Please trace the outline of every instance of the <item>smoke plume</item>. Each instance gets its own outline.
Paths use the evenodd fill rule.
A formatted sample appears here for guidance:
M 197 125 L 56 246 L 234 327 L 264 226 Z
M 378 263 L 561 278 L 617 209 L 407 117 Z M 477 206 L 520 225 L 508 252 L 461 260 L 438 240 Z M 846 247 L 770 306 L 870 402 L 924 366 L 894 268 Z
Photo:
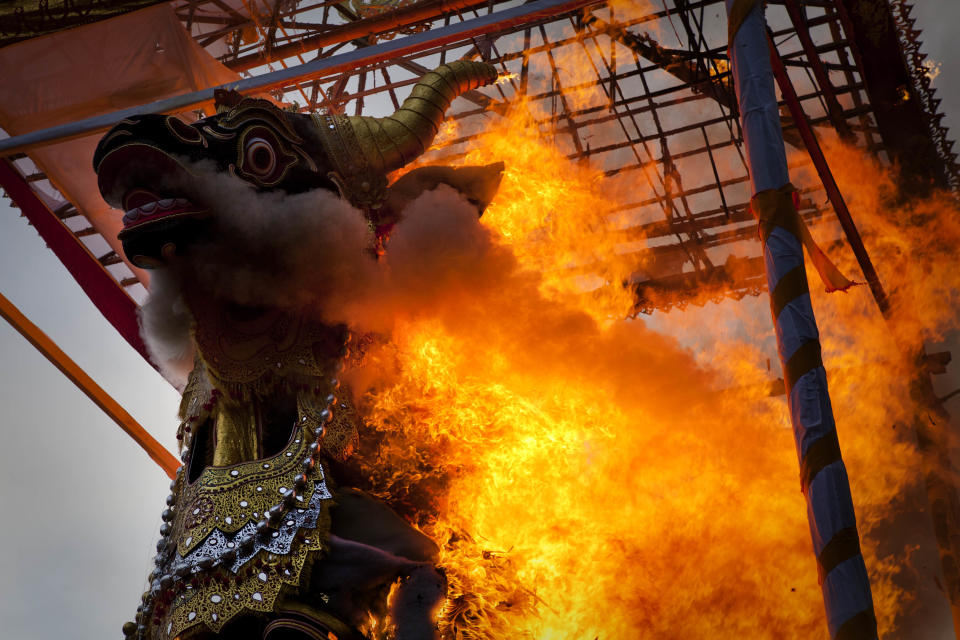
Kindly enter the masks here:
M 363 214 L 337 195 L 323 190 L 291 195 L 281 192 L 257 192 L 246 181 L 214 171 L 206 165 L 194 165 L 193 172 L 199 176 L 200 201 L 210 205 L 215 216 L 210 233 L 180 251 L 182 259 L 157 273 L 157 281 L 142 312 L 142 329 L 152 354 L 170 379 L 180 385 L 192 366 L 193 353 L 189 333 L 191 318 L 181 296 L 181 288 L 188 282 L 210 296 L 239 304 L 277 307 L 308 314 L 325 323 L 345 323 L 354 331 L 388 333 L 399 318 L 428 317 L 460 304 L 465 297 L 481 298 L 490 287 L 500 286 L 517 266 L 511 252 L 495 242 L 490 231 L 479 223 L 478 209 L 446 184 L 420 195 L 405 207 L 389 239 L 386 256 L 376 257 L 373 250 L 373 234 Z

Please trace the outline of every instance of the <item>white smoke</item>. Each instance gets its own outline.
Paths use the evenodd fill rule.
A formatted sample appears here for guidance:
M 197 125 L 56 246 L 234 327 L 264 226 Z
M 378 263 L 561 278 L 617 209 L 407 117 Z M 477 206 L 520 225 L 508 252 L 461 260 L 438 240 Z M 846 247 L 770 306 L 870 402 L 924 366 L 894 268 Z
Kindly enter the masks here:
M 189 374 L 193 366 L 195 349 L 190 334 L 192 317 L 182 297 L 179 278 L 170 270 L 160 269 L 152 273 L 149 297 L 139 310 L 141 333 L 151 358 L 160 369 L 162 375 L 181 392 L 185 388 Z
M 377 266 L 368 251 L 373 237 L 362 214 L 337 195 L 322 189 L 291 195 L 281 191 L 259 192 L 242 180 L 222 173 L 206 171 L 202 166 L 197 169 L 199 176 L 199 199 L 213 209 L 214 225 L 210 235 L 187 248 L 184 270 L 203 290 L 235 303 L 296 308 L 313 305 L 333 290 L 351 289 L 356 280 L 369 279 Z
M 437 314 L 458 306 L 465 297 L 476 298 L 500 284 L 516 265 L 512 253 L 494 242 L 491 232 L 480 224 L 477 208 L 457 191 L 445 184 L 414 199 L 401 213 L 401 219 L 391 232 L 385 255 L 353 290 L 337 290 L 319 306 L 325 319 L 345 323 L 360 330 L 387 331 L 397 318 Z
M 192 365 L 193 352 L 189 332 L 191 318 L 181 295 L 182 286 L 195 286 L 207 296 L 244 305 L 271 306 L 309 314 L 326 323 L 345 323 L 354 331 L 388 333 L 397 318 L 433 314 L 455 306 L 465 296 L 477 296 L 493 287 L 516 266 L 511 252 L 495 243 L 489 231 L 480 224 L 477 208 L 446 184 L 420 195 L 407 205 L 391 234 L 384 257 L 377 258 L 372 250 L 374 236 L 363 214 L 337 195 L 323 189 L 292 195 L 281 192 L 258 192 L 240 179 L 200 167 L 194 169 L 201 177 L 201 201 L 212 206 L 215 220 L 211 235 L 182 250 L 183 261 L 169 269 L 159 270 L 141 317 L 145 340 L 165 375 L 184 380 Z

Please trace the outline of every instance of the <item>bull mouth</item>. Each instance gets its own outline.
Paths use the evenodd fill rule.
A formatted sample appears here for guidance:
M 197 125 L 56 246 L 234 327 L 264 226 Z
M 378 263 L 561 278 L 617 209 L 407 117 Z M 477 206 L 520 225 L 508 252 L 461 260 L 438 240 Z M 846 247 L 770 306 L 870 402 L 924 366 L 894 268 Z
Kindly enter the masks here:
M 123 228 L 120 232 L 118 237 L 122 240 L 145 229 L 150 228 L 162 222 L 166 226 L 180 219 L 196 219 L 208 216 L 210 212 L 208 208 L 196 204 L 187 198 L 177 196 L 171 197 L 163 197 L 142 188 L 136 188 L 126 194 L 124 198 L 124 207 L 126 211 L 123 217 Z
M 184 161 L 144 142 L 135 142 L 122 145 L 107 152 L 97 165 L 98 183 L 101 193 L 109 204 L 125 211 L 122 220 L 123 227 L 118 235 L 128 259 L 136 266 L 149 269 L 162 267 L 187 247 L 203 237 L 211 210 L 194 195 L 199 178 Z
M 182 161 L 158 148 L 142 142 L 122 145 L 109 151 L 101 160 L 97 168 L 99 189 L 107 202 L 113 206 L 124 210 L 122 238 L 162 223 L 168 224 L 179 219 L 204 217 L 209 214 L 209 208 L 199 203 L 191 191 L 198 178 Z

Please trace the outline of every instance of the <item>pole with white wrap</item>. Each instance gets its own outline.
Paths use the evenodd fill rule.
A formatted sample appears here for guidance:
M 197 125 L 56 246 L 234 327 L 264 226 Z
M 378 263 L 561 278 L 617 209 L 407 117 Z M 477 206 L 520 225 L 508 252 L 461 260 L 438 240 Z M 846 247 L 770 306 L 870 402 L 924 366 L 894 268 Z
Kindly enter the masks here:
M 774 325 L 800 464 L 802 488 L 807 502 L 807 514 L 820 577 L 830 637 L 835 640 L 877 640 L 877 630 L 870 585 L 860 547 L 849 483 L 841 454 L 820 350 L 819 335 L 811 304 L 804 264 L 801 223 L 793 198 L 770 60 L 762 0 L 726 0 L 730 27 L 729 49 L 752 185 L 752 209 L 759 222 Z

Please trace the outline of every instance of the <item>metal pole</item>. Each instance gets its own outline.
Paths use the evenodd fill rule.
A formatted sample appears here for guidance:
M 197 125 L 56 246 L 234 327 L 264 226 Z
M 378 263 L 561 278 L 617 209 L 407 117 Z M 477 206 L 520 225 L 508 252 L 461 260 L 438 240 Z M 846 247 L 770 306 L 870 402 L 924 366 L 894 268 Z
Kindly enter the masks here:
M 773 319 L 801 472 L 801 485 L 806 499 L 808 520 L 819 572 L 830 637 L 836 640 L 877 640 L 877 631 L 869 580 L 860 548 L 850 487 L 841 454 L 820 350 L 819 335 L 809 295 L 799 230 L 799 218 L 793 203 L 770 60 L 762 2 L 755 0 L 725 0 L 731 23 L 730 55 L 752 183 L 754 214 L 759 218 Z
M 810 64 L 828 109 L 828 113 L 832 123 L 840 136 L 847 140 L 851 140 L 853 135 L 843 115 L 843 110 L 838 100 L 828 74 L 817 51 L 804 18 L 805 12 L 797 0 L 785 0 L 784 4 Z
M 824 186 L 825 191 L 870 288 L 877 305 L 885 317 L 889 311 L 889 301 L 853 220 L 816 137 L 804 113 L 795 90 L 784 65 L 774 44 L 767 36 L 772 71 L 794 122 L 797 126 L 804 145 Z
M 145 430 L 134 418 L 71 359 L 43 332 L 17 309 L 7 298 L 0 294 L 0 316 L 5 319 L 89 398 L 99 407 L 157 463 L 172 480 L 176 478 L 176 470 L 180 465 L 176 458 Z
M 235 71 L 245 71 L 275 61 L 315 51 L 325 46 L 350 40 L 366 38 L 375 34 L 404 27 L 432 17 L 456 12 L 487 4 L 488 0 L 428 0 L 400 8 L 381 15 L 360 20 L 333 28 L 328 31 L 288 44 L 269 48 L 259 52 L 226 62 L 226 66 Z
M 467 40 L 484 34 L 503 30 L 518 25 L 577 10 L 596 3 L 601 0 L 537 0 L 522 5 L 455 24 L 388 41 L 369 47 L 283 69 L 220 86 L 184 94 L 166 99 L 28 133 L 0 141 L 0 157 L 28 151 L 32 148 L 78 137 L 98 131 L 105 131 L 123 118 L 152 113 L 167 113 L 185 111 L 213 100 L 215 89 L 233 90 L 246 94 L 256 93 L 298 82 L 327 77 L 343 72 L 417 53 L 430 48 Z

